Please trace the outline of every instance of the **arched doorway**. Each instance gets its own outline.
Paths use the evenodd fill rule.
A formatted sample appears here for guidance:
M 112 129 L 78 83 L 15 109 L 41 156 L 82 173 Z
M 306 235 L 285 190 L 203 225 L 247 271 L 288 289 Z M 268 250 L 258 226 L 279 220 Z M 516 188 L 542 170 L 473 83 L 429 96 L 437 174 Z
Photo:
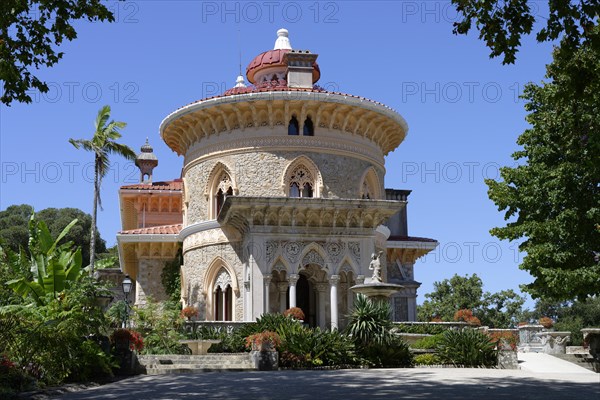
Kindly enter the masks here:
M 296 285 L 296 303 L 297 307 L 301 308 L 304 313 L 305 317 L 305 322 L 308 323 L 310 327 L 315 327 L 317 323 L 316 313 L 314 301 L 314 291 L 310 282 L 307 277 L 304 273 L 300 273 L 299 278 Z

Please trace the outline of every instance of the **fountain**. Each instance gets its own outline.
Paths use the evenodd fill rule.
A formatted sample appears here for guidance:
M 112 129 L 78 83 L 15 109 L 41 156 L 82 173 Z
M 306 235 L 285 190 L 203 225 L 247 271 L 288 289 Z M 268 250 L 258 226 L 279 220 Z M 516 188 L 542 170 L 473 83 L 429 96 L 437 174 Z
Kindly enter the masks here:
M 350 288 L 353 291 L 359 293 L 376 300 L 387 300 L 389 296 L 401 290 L 404 286 L 397 284 L 383 283 L 381 275 L 381 265 L 380 258 L 383 252 L 379 251 L 376 255 L 374 252 L 368 269 L 373 271 L 372 278 L 367 282 L 355 285 Z

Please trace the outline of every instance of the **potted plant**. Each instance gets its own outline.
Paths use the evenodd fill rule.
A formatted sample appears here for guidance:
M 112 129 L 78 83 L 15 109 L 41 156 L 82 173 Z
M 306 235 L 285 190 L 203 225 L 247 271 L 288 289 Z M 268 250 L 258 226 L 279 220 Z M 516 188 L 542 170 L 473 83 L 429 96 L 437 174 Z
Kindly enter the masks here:
M 181 310 L 181 314 L 180 314 L 182 318 L 187 318 L 188 321 L 195 317 L 198 317 L 199 313 L 198 308 L 197 308 L 193 306 L 186 306 Z
M 281 345 L 281 339 L 279 335 L 275 332 L 271 331 L 265 331 L 251 335 L 246 338 L 246 348 L 247 348 L 253 351 L 262 351 L 275 352 L 277 348 Z
M 553 327 L 554 323 L 554 322 L 551 318 L 547 317 L 543 317 L 539 319 L 539 324 L 543 326 L 546 329 L 550 329 Z
M 290 317 L 296 320 L 302 321 L 305 319 L 305 315 L 302 309 L 298 307 L 292 307 L 284 311 L 283 315 L 287 317 Z

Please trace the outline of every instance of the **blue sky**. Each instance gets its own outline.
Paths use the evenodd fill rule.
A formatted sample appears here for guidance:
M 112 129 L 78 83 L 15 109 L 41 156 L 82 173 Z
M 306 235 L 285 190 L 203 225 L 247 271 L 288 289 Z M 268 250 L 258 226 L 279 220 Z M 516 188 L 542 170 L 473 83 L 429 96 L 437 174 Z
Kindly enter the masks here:
M 317 52 L 322 74 L 319 84 L 327 89 L 358 95 L 382 102 L 399 112 L 409 123 L 409 135 L 397 150 L 386 157 L 386 187 L 413 190 L 408 206 L 410 235 L 436 238 L 440 243 L 438 250 L 416 262 L 415 278 L 423 283 L 418 301 L 433 288 L 433 282 L 459 274 L 479 274 L 486 290 L 517 289 L 532 278 L 518 267 L 521 257 L 515 245 L 489 236 L 489 229 L 503 224 L 503 217 L 488 198 L 484 178 L 497 178 L 499 166 L 515 164 L 509 155 L 517 149 L 516 139 L 526 128 L 524 102 L 517 98 L 526 83 L 542 81 L 552 48 L 526 37 L 515 65 L 504 67 L 499 59 L 489 60 L 489 52 L 474 32 L 467 36 L 454 36 L 450 31 L 458 16 L 448 1 L 259 1 L 255 2 L 187 1 L 135 1 L 107 2 L 116 13 L 116 23 L 108 24 L 77 22 L 78 39 L 62 46 L 65 56 L 56 67 L 38 72 L 50 85 L 50 93 L 31 92 L 34 103 L 0 107 L 0 210 L 14 204 L 29 203 L 39 210 L 48 207 L 76 207 L 90 213 L 92 204 L 92 155 L 75 149 L 67 142 L 69 138 L 91 138 L 95 116 L 101 105 L 110 104 L 113 118 L 127 122 L 122 141 L 138 151 L 147 136 L 159 160 L 154 180 L 179 178 L 183 160 L 162 143 L 157 130 L 162 119 L 175 109 L 190 102 L 219 93 L 235 84 L 241 48 L 243 70 L 254 56 L 273 47 L 277 29 L 288 28 L 292 47 Z M 113 157 L 113 166 L 102 186 L 103 210 L 98 216 L 101 235 L 111 246 L 120 227 L 118 196 L 118 186 L 138 182 L 138 171 L 133 164 Z M 532 2 L 532 8 L 542 14 L 543 2 Z

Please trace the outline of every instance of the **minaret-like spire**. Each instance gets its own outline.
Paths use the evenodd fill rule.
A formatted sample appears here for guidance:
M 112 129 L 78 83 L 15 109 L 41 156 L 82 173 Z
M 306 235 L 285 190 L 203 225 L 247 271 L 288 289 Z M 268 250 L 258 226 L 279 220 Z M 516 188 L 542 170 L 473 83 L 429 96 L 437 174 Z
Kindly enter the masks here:
M 245 81 L 243 75 L 239 74 L 236 80 L 236 85 L 233 87 L 238 88 L 242 88 L 246 87 Z
M 153 148 L 149 143 L 148 138 L 146 138 L 146 142 L 141 148 L 141 153 L 137 155 L 135 163 L 140 170 L 140 183 L 152 184 L 152 176 L 153 170 L 158 164 L 158 160 L 153 152 Z
M 289 39 L 288 34 L 288 30 L 283 28 L 277 31 L 278 38 L 277 39 L 274 46 L 274 50 L 283 49 L 291 50 L 292 49 L 290 40 Z

